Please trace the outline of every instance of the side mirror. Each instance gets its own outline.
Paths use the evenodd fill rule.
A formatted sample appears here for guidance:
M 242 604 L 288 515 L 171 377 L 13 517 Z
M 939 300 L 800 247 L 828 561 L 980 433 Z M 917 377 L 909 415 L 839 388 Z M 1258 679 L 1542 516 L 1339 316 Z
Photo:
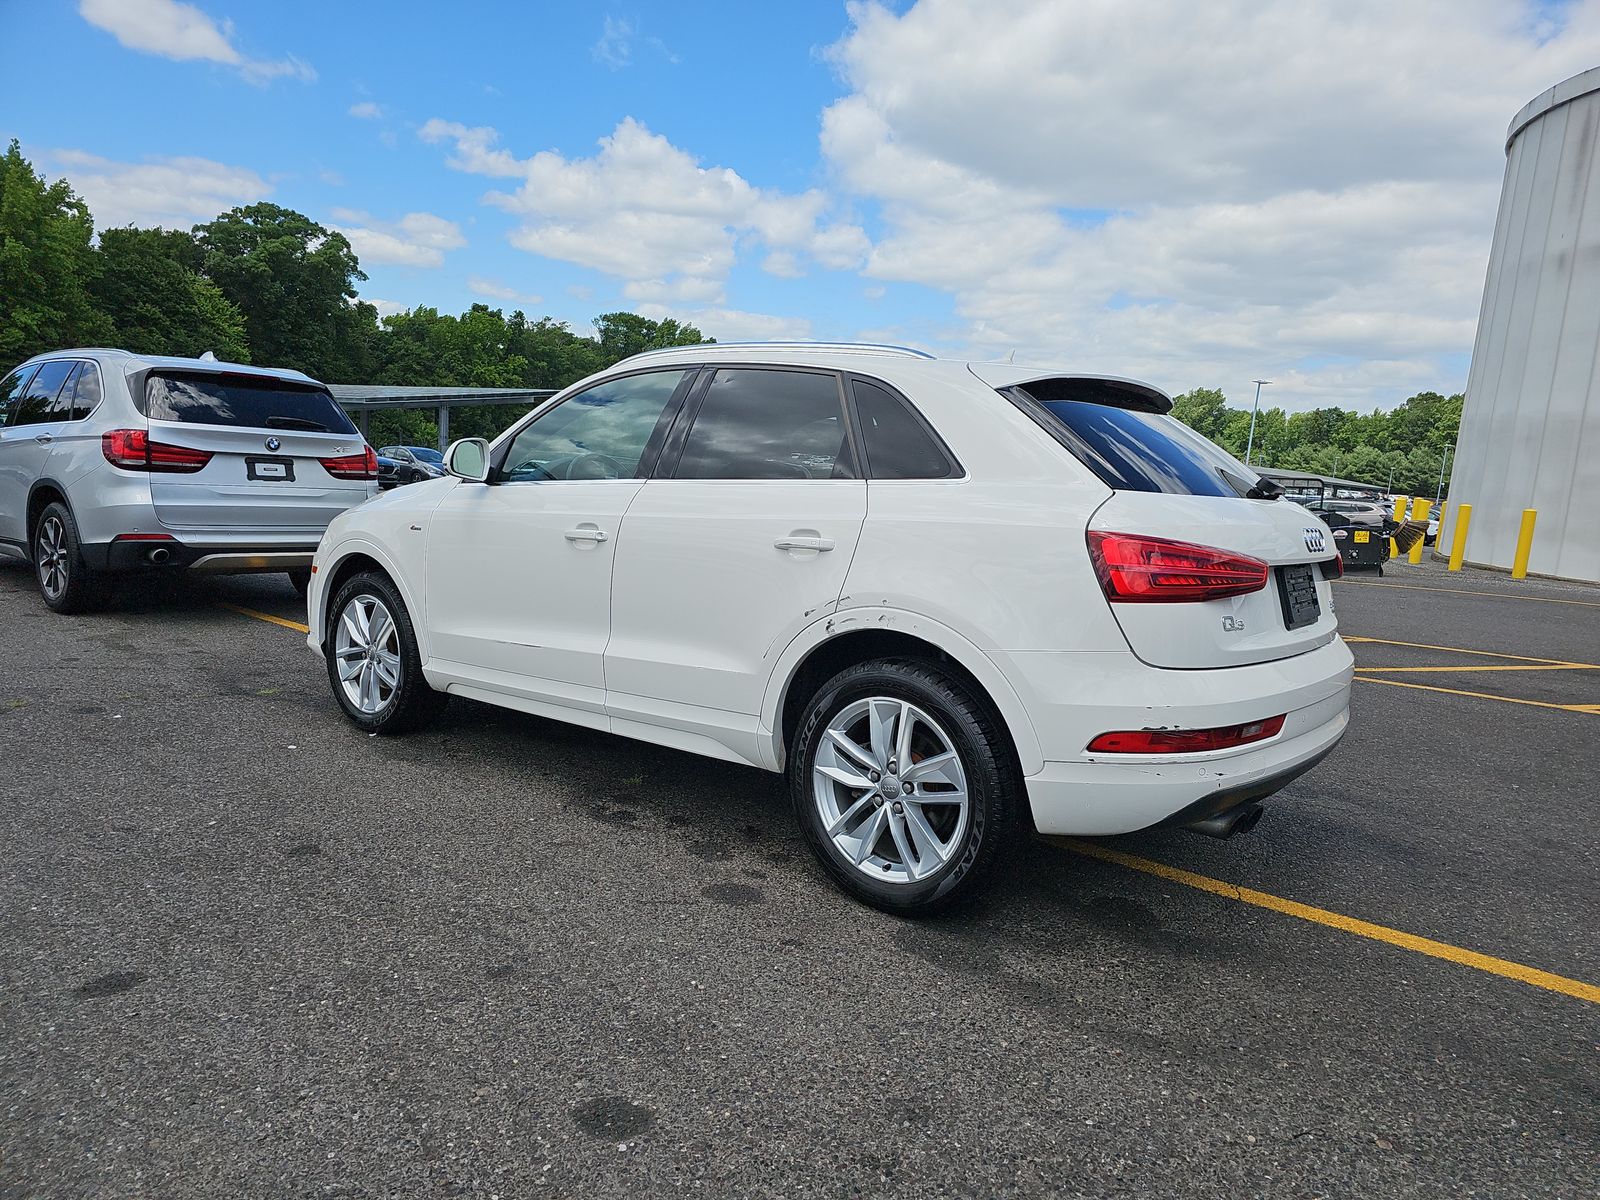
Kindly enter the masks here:
M 487 441 L 481 438 L 469 438 L 456 441 L 451 444 L 445 454 L 445 467 L 450 474 L 469 482 L 487 483 L 490 472 L 489 448 Z

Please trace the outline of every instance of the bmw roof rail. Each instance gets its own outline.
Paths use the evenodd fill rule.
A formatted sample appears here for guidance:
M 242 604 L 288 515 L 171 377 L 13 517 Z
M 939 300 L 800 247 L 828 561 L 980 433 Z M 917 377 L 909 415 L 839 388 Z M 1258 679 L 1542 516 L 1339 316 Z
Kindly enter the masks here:
M 634 355 L 630 359 L 648 355 L 690 353 L 727 348 L 752 349 L 780 348 L 831 351 L 856 352 L 929 360 L 935 359 L 936 355 L 914 348 L 889 344 L 830 341 L 783 340 L 754 340 L 744 341 L 702 343 L 647 350 Z

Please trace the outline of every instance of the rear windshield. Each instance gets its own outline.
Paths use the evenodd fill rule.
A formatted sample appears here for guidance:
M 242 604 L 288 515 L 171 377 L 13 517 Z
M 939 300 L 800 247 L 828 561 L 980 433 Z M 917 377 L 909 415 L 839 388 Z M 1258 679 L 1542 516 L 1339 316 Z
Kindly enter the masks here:
M 203 373 L 189 374 L 162 373 L 149 375 L 144 394 L 143 412 L 151 420 L 239 427 L 353 434 L 355 427 L 326 390 L 258 376 Z
M 1109 487 L 1118 490 L 1205 496 L 1246 497 L 1260 482 L 1257 474 L 1171 416 L 1087 401 L 1056 399 L 1038 401 L 1022 388 L 1015 389 L 1055 421 L 1052 432 Z

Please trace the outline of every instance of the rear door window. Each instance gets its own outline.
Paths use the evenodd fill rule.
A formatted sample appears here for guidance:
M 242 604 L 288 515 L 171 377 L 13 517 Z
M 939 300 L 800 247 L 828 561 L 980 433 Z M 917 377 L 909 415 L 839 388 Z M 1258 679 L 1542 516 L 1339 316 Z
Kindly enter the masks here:
M 859 378 L 852 383 L 858 427 L 869 476 L 878 480 L 944 479 L 957 473 L 952 461 L 915 413 L 893 393 Z
M 855 477 L 854 460 L 842 409 L 837 376 L 822 373 L 745 368 L 719 368 L 706 389 L 690 429 L 674 477 L 678 479 L 807 480 Z
M 355 427 L 325 389 L 264 377 L 210 373 L 161 373 L 148 376 L 143 399 L 143 413 L 151 420 L 196 424 L 322 433 L 355 434 Z
M 67 419 L 71 412 L 70 392 L 66 395 L 64 408 L 62 404 L 63 386 L 78 364 L 70 360 L 47 362 L 41 365 L 14 406 L 8 423 L 13 426 L 52 422 Z
M 1244 497 L 1258 481 L 1254 472 L 1171 416 L 1089 401 L 1065 399 L 1036 400 L 1023 388 L 1013 389 L 1052 419 L 1052 432 L 1109 487 L 1118 490 L 1205 496 Z

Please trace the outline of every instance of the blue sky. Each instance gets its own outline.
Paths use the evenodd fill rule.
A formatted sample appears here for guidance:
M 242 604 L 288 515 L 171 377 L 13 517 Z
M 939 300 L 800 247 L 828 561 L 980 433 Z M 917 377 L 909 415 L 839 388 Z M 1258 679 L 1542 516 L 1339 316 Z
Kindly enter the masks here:
M 1355 0 L 1319 9 L 1159 0 L 1137 5 L 1016 0 L 747 4 L 320 3 L 225 0 L 0 0 L 0 31 L 9 47 L 49 47 L 56 72 L 9 71 L 0 83 L 0 125 L 47 174 L 68 177 L 104 223 L 188 225 L 233 205 L 271 199 L 347 233 L 371 278 L 361 292 L 386 310 L 424 303 L 457 312 L 476 300 L 567 320 L 581 332 L 596 313 L 622 308 L 692 320 L 715 337 L 858 337 L 1141 376 L 1172 390 L 1219 385 L 1237 400 L 1262 376 L 1285 407 L 1391 405 L 1417 389 L 1460 390 L 1466 376 L 1511 114 L 1541 89 L 1600 60 L 1600 1 Z

